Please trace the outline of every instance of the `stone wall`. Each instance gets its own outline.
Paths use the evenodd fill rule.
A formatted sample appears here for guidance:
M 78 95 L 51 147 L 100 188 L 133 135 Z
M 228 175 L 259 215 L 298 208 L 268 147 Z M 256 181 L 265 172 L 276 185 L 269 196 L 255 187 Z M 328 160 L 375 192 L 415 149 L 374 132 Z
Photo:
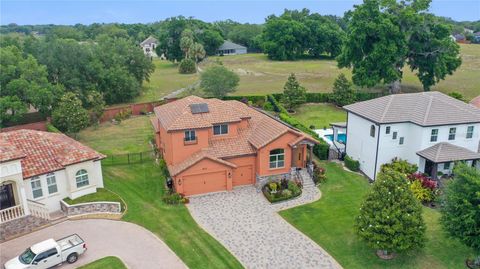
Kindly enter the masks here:
M 262 190 L 260 189 L 266 184 L 273 181 L 279 181 L 284 178 L 285 178 L 288 180 L 290 180 L 292 176 L 291 173 L 282 173 L 280 174 L 264 176 L 261 176 L 257 175 L 256 178 L 256 183 L 255 185 L 258 190 Z
M 49 223 L 49 221 L 45 219 L 36 217 L 31 215 L 23 217 L 3 223 L 0 223 L 0 242 L 25 234 L 29 233 L 40 227 L 45 225 Z
M 66 213 L 67 216 L 71 216 L 87 214 L 109 213 L 112 214 L 121 214 L 121 204 L 118 202 L 98 202 L 84 203 L 72 205 L 67 204 L 64 200 L 60 201 L 61 210 Z

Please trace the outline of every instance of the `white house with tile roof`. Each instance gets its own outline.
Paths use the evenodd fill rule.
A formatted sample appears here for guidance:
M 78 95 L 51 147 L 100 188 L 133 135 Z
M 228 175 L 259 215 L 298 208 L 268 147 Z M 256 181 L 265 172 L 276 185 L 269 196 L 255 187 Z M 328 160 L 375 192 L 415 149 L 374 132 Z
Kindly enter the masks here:
M 423 93 L 399 94 L 391 95 L 349 105 L 344 107 L 348 114 L 347 119 L 347 141 L 345 147 L 346 154 L 352 158 L 360 162 L 360 170 L 374 181 L 382 164 L 388 163 L 394 158 L 400 158 L 417 165 L 420 172 L 425 172 L 436 179 L 438 172 L 451 173 L 455 161 L 464 161 L 480 169 L 480 109 L 439 92 L 421 92 Z

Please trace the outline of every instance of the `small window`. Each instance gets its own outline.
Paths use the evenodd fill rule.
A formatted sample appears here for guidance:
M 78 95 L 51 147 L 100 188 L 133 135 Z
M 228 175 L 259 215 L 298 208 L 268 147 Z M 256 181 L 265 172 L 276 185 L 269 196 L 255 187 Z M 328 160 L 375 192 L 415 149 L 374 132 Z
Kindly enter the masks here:
M 397 139 L 398 132 L 393 132 L 392 138 L 393 140 Z
M 280 168 L 284 167 L 284 150 L 282 149 L 277 149 L 270 151 L 269 165 L 270 169 Z
M 474 127 L 475 126 L 468 126 L 467 129 L 466 138 L 469 139 L 473 137 Z
M 373 125 L 371 125 L 370 131 L 370 135 L 371 137 L 375 137 L 375 126 Z
M 430 141 L 432 142 L 436 142 L 438 138 L 438 129 L 432 129 L 431 132 L 431 136 Z
M 451 165 L 451 162 L 446 162 L 446 164 L 445 162 L 443 166 L 444 170 L 449 170 Z
M 402 145 L 404 144 L 404 137 L 400 137 L 399 140 L 399 144 Z
M 449 135 L 448 140 L 455 140 L 456 133 L 456 129 L 457 128 L 453 127 L 449 129 Z
M 76 174 L 76 184 L 77 188 L 78 188 L 89 185 L 89 180 L 87 171 L 84 169 L 80 169 Z
M 35 199 L 43 196 L 43 193 L 40 179 L 38 178 L 40 177 L 36 177 L 32 179 L 31 183 L 33 198 Z
M 185 134 L 184 141 L 195 141 L 196 139 L 196 135 L 195 130 L 189 130 L 185 131 Z
M 388 126 L 386 128 L 386 134 L 390 134 L 391 128 L 392 127 Z
M 221 124 L 219 125 L 214 125 L 213 127 L 214 135 L 219 135 L 228 134 L 228 124 Z
M 58 190 L 55 175 L 54 173 L 47 174 L 47 178 L 46 176 L 48 189 L 49 194 L 52 194 L 58 192 Z

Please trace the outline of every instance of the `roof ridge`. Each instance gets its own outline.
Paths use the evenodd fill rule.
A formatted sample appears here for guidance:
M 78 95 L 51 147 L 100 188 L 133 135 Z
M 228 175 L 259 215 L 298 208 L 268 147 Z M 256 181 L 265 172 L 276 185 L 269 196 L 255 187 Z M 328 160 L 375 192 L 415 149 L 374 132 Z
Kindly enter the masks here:
M 384 109 L 383 113 L 382 114 L 381 121 L 384 121 L 384 119 L 388 111 L 394 97 L 394 95 L 390 95 L 389 101 L 388 102 Z
M 438 158 L 442 149 L 443 145 L 444 142 L 442 142 L 438 144 L 439 147 L 438 148 L 435 155 L 435 159 L 439 159 Z
M 429 115 L 431 106 L 433 102 L 434 97 L 432 96 L 428 96 L 429 98 L 429 102 L 426 109 L 422 123 L 424 125 L 425 125 Z

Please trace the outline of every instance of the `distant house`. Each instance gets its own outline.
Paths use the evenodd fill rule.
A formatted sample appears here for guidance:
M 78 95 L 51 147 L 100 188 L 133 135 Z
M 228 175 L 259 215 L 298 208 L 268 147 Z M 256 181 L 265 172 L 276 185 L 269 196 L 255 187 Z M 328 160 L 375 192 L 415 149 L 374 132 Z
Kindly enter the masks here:
M 389 162 L 395 158 L 400 158 L 418 166 L 419 172 L 427 174 L 433 178 L 440 174 L 451 174 L 456 161 L 463 161 L 470 165 L 480 169 L 480 109 L 439 92 L 428 92 L 405 94 L 395 94 L 349 105 L 343 107 L 347 112 L 346 135 L 344 139 L 347 155 L 360 162 L 360 170 L 367 175 L 370 179 L 374 180 L 382 165 Z
M 477 32 L 473 33 L 473 39 L 474 43 L 480 43 L 480 32 Z
M 224 41 L 224 42 L 217 50 L 217 55 L 229 55 L 246 54 L 247 52 L 247 48 L 241 45 L 228 41 Z
M 457 43 L 469 43 L 466 38 L 465 35 L 461 34 L 455 34 L 454 36 Z
M 151 36 L 150 36 L 142 42 L 140 44 L 143 50 L 145 55 L 155 57 L 157 56 L 155 50 L 158 44 L 158 40 L 155 38 Z

